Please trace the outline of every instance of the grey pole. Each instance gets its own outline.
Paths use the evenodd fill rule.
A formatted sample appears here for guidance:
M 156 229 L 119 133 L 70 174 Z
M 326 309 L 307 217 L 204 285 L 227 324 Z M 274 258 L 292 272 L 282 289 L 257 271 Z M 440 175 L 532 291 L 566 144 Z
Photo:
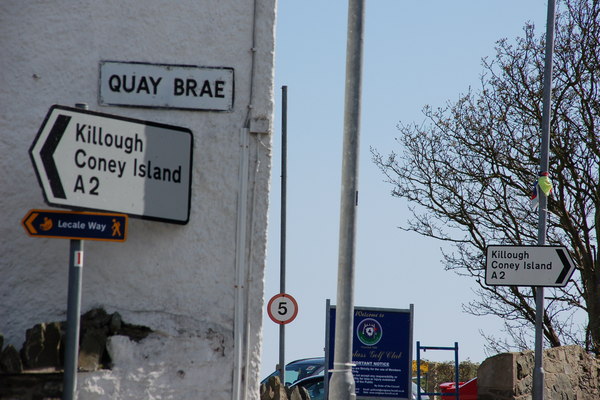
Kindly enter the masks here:
M 280 293 L 285 293 L 286 269 L 286 238 L 287 180 L 287 86 L 282 86 L 282 136 L 281 189 L 281 211 L 280 252 Z M 282 384 L 285 384 L 285 324 L 281 324 L 279 330 L 279 372 Z
M 546 39 L 543 97 L 542 132 L 540 156 L 540 172 L 548 172 L 549 162 L 550 122 L 553 60 L 554 42 L 555 18 L 555 0 L 548 0 Z M 535 338 L 535 358 L 533 380 L 533 400 L 544 400 L 543 340 L 544 292 L 544 287 L 537 287 L 535 291 L 536 305 Z M 540 190 L 538 190 L 539 202 L 538 245 L 546 245 L 547 206 L 547 196 Z
M 364 0 L 349 0 L 346 63 L 344 131 L 340 217 L 338 275 L 336 314 L 335 344 L 332 376 L 329 388 L 329 400 L 350 400 L 356 398 L 354 379 L 352 373 L 352 349 L 353 327 L 356 216 L 358 189 L 358 167 L 359 145 L 360 111 L 363 47 L 364 17 Z
M 72 400 L 76 398 L 78 353 L 79 345 L 80 321 L 82 275 L 84 246 L 84 240 L 70 239 L 68 283 L 67 328 L 66 337 L 64 369 L 63 384 L 63 400 Z M 77 103 L 75 107 L 88 110 L 87 104 L 81 103 Z
M 77 383 L 77 371 L 80 323 L 81 293 L 84 242 L 81 240 L 70 239 L 70 246 L 69 268 L 68 281 L 68 293 L 67 326 L 65 355 L 63 400 L 70 400 L 75 399 L 75 395 Z

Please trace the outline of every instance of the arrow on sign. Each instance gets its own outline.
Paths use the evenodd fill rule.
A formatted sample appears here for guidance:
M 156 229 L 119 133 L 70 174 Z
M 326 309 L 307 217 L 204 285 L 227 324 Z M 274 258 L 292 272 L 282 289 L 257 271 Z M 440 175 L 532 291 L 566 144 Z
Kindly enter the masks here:
M 71 117 L 64 115 L 58 115 L 51 129 L 45 142 L 40 151 L 40 155 L 43 165 L 48 177 L 50 186 L 54 197 L 61 199 L 66 199 L 65 191 L 64 191 L 56 165 L 53 158 L 54 154 L 71 118 Z
M 564 280 L 569 274 L 569 279 L 573 272 L 574 268 L 573 262 L 571 260 L 566 254 L 566 250 L 562 249 L 556 249 L 556 251 L 563 264 L 563 268 L 557 279 L 555 283 L 562 286 L 566 285 L 568 279 Z
M 485 283 L 491 286 L 530 286 L 553 287 L 564 287 L 571 277 L 575 269 L 575 265 L 566 248 L 562 246 L 488 246 L 486 253 L 486 260 Z
M 23 222 L 26 230 L 32 235 L 36 235 L 38 232 L 35 227 L 34 228 L 33 222 L 37 217 L 40 214 L 36 212 L 31 211 L 26 217 Z

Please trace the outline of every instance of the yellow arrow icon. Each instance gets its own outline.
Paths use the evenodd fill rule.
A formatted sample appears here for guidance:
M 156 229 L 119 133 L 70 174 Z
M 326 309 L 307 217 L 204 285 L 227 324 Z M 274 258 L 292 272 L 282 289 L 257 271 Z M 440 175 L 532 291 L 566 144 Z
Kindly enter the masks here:
M 33 227 L 33 222 L 37 217 L 40 214 L 36 212 L 32 212 L 26 219 L 24 222 L 26 228 L 30 234 L 34 234 L 34 235 L 38 233 L 34 226 Z

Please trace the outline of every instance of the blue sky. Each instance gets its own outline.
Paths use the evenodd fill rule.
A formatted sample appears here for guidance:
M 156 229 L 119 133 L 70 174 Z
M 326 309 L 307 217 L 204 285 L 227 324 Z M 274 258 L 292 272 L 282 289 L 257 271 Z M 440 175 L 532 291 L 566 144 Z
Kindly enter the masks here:
M 525 22 L 534 22 L 539 35 L 545 31 L 547 0 L 374 0 L 366 2 L 360 151 L 359 198 L 356 245 L 355 306 L 384 308 L 408 308 L 410 303 L 415 306 L 414 340 L 426 346 L 451 346 L 458 341 L 460 359 L 481 362 L 486 356 L 480 330 L 499 336 L 502 323 L 497 318 L 475 317 L 464 313 L 460 305 L 474 298 L 475 282 L 443 270 L 441 248 L 445 244 L 397 229 L 410 217 L 406 203 L 390 196 L 391 187 L 371 160 L 369 148 L 373 147 L 383 154 L 399 149 L 395 141 L 398 134 L 397 123 L 423 122 L 422 106 L 443 106 L 470 88 L 479 89 L 482 57 L 493 57 L 495 42 L 503 37 L 511 40 L 522 35 Z M 273 168 L 270 201 L 265 301 L 279 292 L 281 156 L 281 86 L 288 85 L 288 116 L 286 292 L 295 297 L 299 306 L 298 317 L 286 327 L 286 362 L 299 358 L 323 355 L 326 298 L 336 304 L 337 286 L 339 220 L 347 16 L 347 2 L 336 0 L 278 0 L 275 74 L 276 111 L 273 154 Z M 268 318 L 265 308 L 261 378 L 274 369 L 279 357 L 279 327 Z M 452 360 L 452 352 L 429 352 L 421 357 L 432 360 Z

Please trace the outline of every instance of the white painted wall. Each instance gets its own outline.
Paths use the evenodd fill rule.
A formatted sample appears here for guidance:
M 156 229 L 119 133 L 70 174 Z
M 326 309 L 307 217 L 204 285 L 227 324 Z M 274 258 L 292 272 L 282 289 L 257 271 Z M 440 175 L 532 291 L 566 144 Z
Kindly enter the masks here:
M 271 162 L 271 134 L 250 132 L 248 146 L 241 146 L 241 133 L 249 113 L 252 126 L 272 127 L 275 0 L 256 1 L 256 27 L 253 45 L 254 0 L 52 0 L 3 0 L 0 4 L 0 219 L 0 330 L 6 343 L 21 347 L 26 329 L 40 322 L 66 319 L 69 240 L 28 237 L 20 224 L 28 209 L 47 207 L 27 153 L 48 110 L 53 104 L 72 106 L 78 102 L 88 103 L 90 110 L 190 128 L 194 136 L 194 156 L 190 223 L 184 226 L 130 218 L 128 241 L 124 243 L 86 241 L 81 311 L 103 306 L 108 312 L 120 312 L 126 322 L 145 325 L 159 332 L 137 344 L 118 336 L 110 342 L 115 369 L 78 376 L 79 399 L 200 399 L 231 399 L 235 390 L 233 380 L 236 356 L 241 356 L 243 373 L 239 398 L 258 398 L 258 376 L 260 356 L 268 196 Z M 235 68 L 235 98 L 233 112 L 214 112 L 103 106 L 98 104 L 99 62 L 103 60 L 131 61 Z M 240 177 L 243 151 L 247 151 L 247 193 L 242 193 Z M 244 233 L 238 230 L 238 217 L 243 204 L 247 204 Z M 236 329 L 247 328 L 247 335 L 241 337 L 241 347 L 234 346 Z M 236 265 L 244 266 L 241 285 L 236 280 Z M 235 304 L 241 306 L 237 326 Z M 257 52 L 253 69 L 252 47 Z

